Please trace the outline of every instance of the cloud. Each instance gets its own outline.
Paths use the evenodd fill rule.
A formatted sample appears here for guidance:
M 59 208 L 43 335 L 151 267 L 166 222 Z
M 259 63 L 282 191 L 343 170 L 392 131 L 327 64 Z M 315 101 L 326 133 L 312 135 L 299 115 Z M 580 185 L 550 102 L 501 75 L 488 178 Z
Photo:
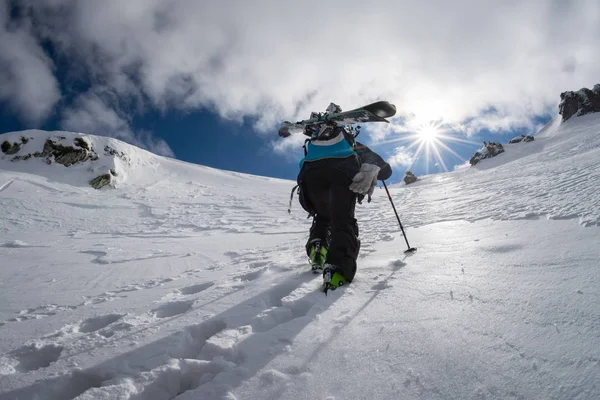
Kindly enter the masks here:
M 79 67 L 70 72 L 84 75 L 120 96 L 132 99 L 144 113 L 146 103 L 163 110 L 174 108 L 186 110 L 209 109 L 226 118 L 238 120 L 248 116 L 256 118 L 256 128 L 267 132 L 281 119 L 302 119 L 333 101 L 347 109 L 379 99 L 387 99 L 397 104 L 399 115 L 420 120 L 441 120 L 462 127 L 468 132 L 484 128 L 492 130 L 532 126 L 533 115 L 556 113 L 560 92 L 592 85 L 598 81 L 600 22 L 600 3 L 595 0 L 568 2 L 525 0 L 519 2 L 463 0 L 441 2 L 437 0 L 407 1 L 373 1 L 367 8 L 362 0 L 289 2 L 229 0 L 219 1 L 171 0 L 105 0 L 101 2 L 68 0 L 22 0 L 43 37 L 52 42 L 60 53 Z M 485 113 L 492 108 L 499 111 L 493 116 Z
M 172 157 L 176 156 L 164 140 L 154 138 L 150 132 L 134 132 L 130 127 L 129 121 L 114 108 L 108 106 L 106 100 L 102 99 L 105 94 L 88 91 L 77 98 L 73 106 L 66 109 L 62 115 L 62 128 L 66 130 L 113 137 L 146 149 L 156 154 Z
M 388 159 L 388 163 L 392 166 L 402 166 L 409 167 L 415 162 L 414 155 L 408 148 L 404 146 L 400 146 L 395 149 L 395 153 L 390 157 Z
M 297 160 L 299 155 L 303 151 L 299 149 L 301 149 L 307 137 L 301 134 L 295 134 L 283 139 L 278 139 L 270 141 L 270 146 L 275 153 L 286 156 L 290 160 Z
M 36 125 L 45 119 L 52 111 L 61 96 L 57 80 L 54 76 L 53 63 L 45 54 L 37 40 L 32 33 L 31 23 L 26 20 L 9 22 L 9 11 L 7 2 L 0 2 L 0 101 L 8 103 L 28 124 Z

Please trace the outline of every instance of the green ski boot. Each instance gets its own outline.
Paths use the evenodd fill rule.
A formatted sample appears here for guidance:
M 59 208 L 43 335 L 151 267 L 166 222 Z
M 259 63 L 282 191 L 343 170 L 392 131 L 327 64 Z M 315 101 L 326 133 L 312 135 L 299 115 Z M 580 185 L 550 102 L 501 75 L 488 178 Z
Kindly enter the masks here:
M 327 252 L 327 248 L 321 245 L 320 241 L 317 241 L 311 246 L 310 251 L 309 260 L 311 264 L 311 268 L 314 273 L 318 273 L 323 270 L 323 266 L 325 263 Z
M 340 287 L 349 283 L 347 279 L 340 273 L 334 271 L 334 266 L 329 264 L 325 264 L 323 271 L 323 278 L 322 291 L 327 295 L 328 290 L 334 290 Z

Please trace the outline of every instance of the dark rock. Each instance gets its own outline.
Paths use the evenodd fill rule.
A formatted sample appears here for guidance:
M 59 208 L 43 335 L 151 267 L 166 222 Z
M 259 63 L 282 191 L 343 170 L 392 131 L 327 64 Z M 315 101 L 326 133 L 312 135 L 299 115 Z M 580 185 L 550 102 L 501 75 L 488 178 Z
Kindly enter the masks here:
M 410 170 L 407 170 L 405 173 L 404 181 L 406 185 L 416 182 L 418 179 L 418 177 L 413 174 Z
M 495 142 L 484 142 L 484 148 L 478 151 L 473 155 L 469 161 L 471 165 L 475 165 L 481 161 L 481 160 L 494 157 L 504 152 L 504 149 L 501 143 Z
M 39 158 L 44 157 L 49 160 L 48 164 L 52 164 L 52 158 L 58 163 L 68 167 L 74 164 L 87 161 L 88 159 L 97 160 L 98 156 L 84 139 L 78 137 L 74 139 L 74 146 L 65 146 L 55 142 L 51 139 L 47 139 L 41 152 L 36 152 L 20 156 L 13 157 L 11 161 L 27 160 L 33 157 Z M 17 143 L 11 144 L 6 140 L 2 145 L 2 151 L 7 154 L 15 154 L 21 149 Z M 27 143 L 30 138 L 25 137 L 21 137 L 21 143 Z
M 534 137 L 529 135 L 525 136 L 526 135 L 521 135 L 514 138 L 509 141 L 509 144 L 513 144 L 523 142 L 530 142 L 534 140 Z
M 39 152 L 33 152 L 35 153 L 31 153 L 21 156 L 16 156 L 11 159 L 13 162 L 21 160 L 27 160 L 33 157 L 43 157 L 43 154 Z
M 89 151 L 91 150 L 90 146 L 83 138 L 79 137 L 78 137 L 74 139 L 74 144 L 84 149 Z
M 90 186 L 96 189 L 100 189 L 103 187 L 110 185 L 112 181 L 112 175 L 111 173 L 107 173 L 99 176 L 89 181 Z
M 128 156 L 124 152 L 120 152 L 113 148 L 107 145 L 104 149 L 106 157 L 107 156 L 115 156 L 121 159 L 126 162 L 130 161 Z
M 90 156 L 89 151 L 83 148 L 77 149 L 72 146 L 66 146 L 56 143 L 49 139 L 45 142 L 42 154 L 46 156 L 54 156 L 54 161 L 67 167 L 68 167 L 76 163 L 86 161 Z
M 578 91 L 569 91 L 561 93 L 561 101 L 559 105 L 559 112 L 562 116 L 564 121 L 566 121 L 574 115 L 579 116 L 595 112 L 600 112 L 600 84 L 596 84 L 592 90 L 585 88 L 583 88 Z
M 1 145 L 0 147 L 3 153 L 10 155 L 15 154 L 21 150 L 20 145 L 17 143 L 11 143 L 7 141 L 4 141 Z

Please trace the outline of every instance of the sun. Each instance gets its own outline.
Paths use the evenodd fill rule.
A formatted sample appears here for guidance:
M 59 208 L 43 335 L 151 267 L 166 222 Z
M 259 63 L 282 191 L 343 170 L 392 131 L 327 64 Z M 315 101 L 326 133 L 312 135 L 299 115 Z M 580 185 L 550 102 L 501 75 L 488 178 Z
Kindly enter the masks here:
M 418 139 L 422 142 L 429 144 L 436 141 L 438 139 L 439 133 L 438 129 L 435 125 L 431 124 L 427 124 L 420 127 L 417 131 Z
M 405 153 L 410 163 L 406 164 L 408 169 L 412 168 L 413 164 L 423 156 L 427 175 L 431 164 L 444 171 L 449 171 L 445 161 L 445 153 L 448 153 L 462 162 L 464 162 L 463 158 L 450 147 L 451 144 L 464 145 L 479 145 L 479 143 L 465 138 L 460 138 L 454 130 L 454 124 L 445 123 L 441 120 L 426 120 L 420 119 L 411 121 L 412 123 L 401 126 L 398 131 L 399 137 L 394 138 L 379 142 L 377 145 L 389 145 L 393 143 L 399 143 L 403 144 L 401 148 L 403 153 Z

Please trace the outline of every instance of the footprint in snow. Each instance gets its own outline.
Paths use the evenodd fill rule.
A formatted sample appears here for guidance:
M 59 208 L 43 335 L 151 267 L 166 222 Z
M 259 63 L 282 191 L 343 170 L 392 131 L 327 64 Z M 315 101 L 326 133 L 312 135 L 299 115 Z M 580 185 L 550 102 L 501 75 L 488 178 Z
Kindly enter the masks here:
M 153 315 L 158 318 L 166 318 L 175 316 L 189 311 L 192 307 L 194 300 L 190 300 L 188 301 L 175 301 L 164 304 L 151 311 Z
M 385 280 L 383 280 L 371 287 L 371 291 L 376 291 L 385 290 L 383 289 L 391 288 L 392 286 L 389 281 Z
M 284 382 L 289 380 L 289 376 L 288 375 L 284 373 L 274 369 L 270 369 L 260 374 L 259 376 L 262 382 L 269 385 L 277 383 Z
M 56 314 L 59 312 L 72 310 L 78 307 L 74 306 L 62 306 L 54 304 L 50 304 L 48 305 L 44 305 L 20 311 L 17 316 L 13 317 L 8 320 L 10 322 L 20 322 L 33 319 L 39 319 L 51 316 Z
M 20 347 L 9 354 L 17 363 L 14 367 L 18 372 L 28 372 L 47 367 L 58 360 L 64 348 L 62 346 L 54 344 L 48 344 L 34 343 Z
M 98 331 L 119 320 L 124 315 L 120 314 L 109 314 L 106 315 L 89 318 L 81 322 L 79 326 L 79 332 L 86 333 L 90 333 Z
M 177 291 L 183 295 L 191 295 L 199 293 L 213 286 L 215 282 L 204 282 L 206 283 L 202 283 L 185 287 L 177 290 Z
M 263 274 L 267 269 L 268 268 L 263 268 L 256 270 L 239 275 L 235 277 L 235 279 L 242 282 L 246 282 L 255 280 L 262 276 Z

